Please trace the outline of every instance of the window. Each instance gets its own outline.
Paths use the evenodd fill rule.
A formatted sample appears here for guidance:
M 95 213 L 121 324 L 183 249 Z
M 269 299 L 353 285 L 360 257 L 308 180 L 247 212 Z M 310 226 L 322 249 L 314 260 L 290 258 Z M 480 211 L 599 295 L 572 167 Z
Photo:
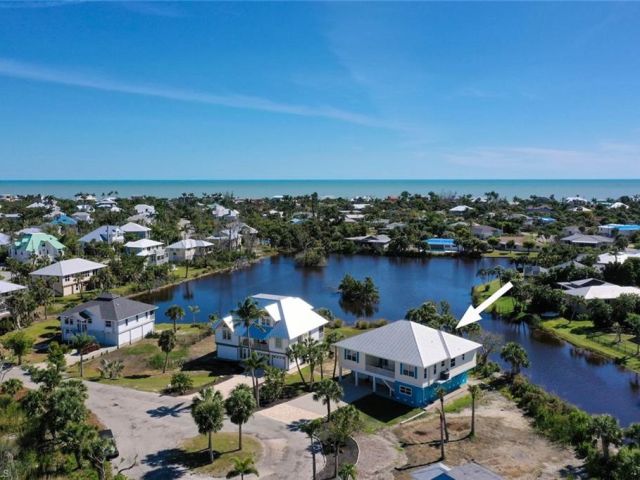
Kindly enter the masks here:
M 441 363 L 441 367 L 444 367 L 445 366 L 445 362 L 444 359 Z
M 399 392 L 404 395 L 411 396 L 412 396 L 412 388 L 406 386 L 402 386 L 402 384 L 399 388 Z
M 462 359 L 464 362 L 465 358 L 465 354 L 462 354 Z
M 436 374 L 437 372 L 437 366 L 438 365 L 434 364 L 433 369 L 433 373 Z
M 130 320 L 126 319 L 125 320 L 125 326 L 128 326 L 128 321 Z
M 451 368 L 455 367 L 456 363 L 456 359 L 454 358 L 452 358 L 450 362 L 450 366 Z
M 358 352 L 356 352 L 349 350 L 345 349 L 344 352 L 344 358 L 345 360 L 349 360 L 357 363 L 358 361 Z
M 231 332 L 227 329 L 223 329 L 222 332 L 222 336 L 223 340 L 231 341 Z
M 401 364 L 401 374 L 405 376 L 409 376 L 410 377 L 415 378 L 417 377 L 416 370 L 418 368 L 408 365 Z
M 275 339 L 275 347 L 279 349 L 283 348 L 282 347 L 282 339 L 277 337 Z
M 105 327 L 110 328 L 112 327 L 112 322 L 110 321 L 105 321 Z
M 424 379 L 427 379 L 428 375 L 428 370 L 426 367 L 424 370 Z

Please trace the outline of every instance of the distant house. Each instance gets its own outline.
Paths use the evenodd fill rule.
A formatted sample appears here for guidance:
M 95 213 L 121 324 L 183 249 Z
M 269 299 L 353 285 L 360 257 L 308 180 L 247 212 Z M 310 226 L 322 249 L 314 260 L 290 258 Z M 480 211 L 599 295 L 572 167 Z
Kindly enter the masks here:
M 503 233 L 501 229 L 489 226 L 483 225 L 471 225 L 471 231 L 472 235 L 480 239 L 486 240 L 486 239 L 499 236 Z
M 358 223 L 364 220 L 365 219 L 365 215 L 361 213 L 345 213 L 343 217 L 346 224 L 347 223 Z
M 449 210 L 450 213 L 456 215 L 463 215 L 468 212 L 472 210 L 473 210 L 473 208 L 466 205 L 460 205 L 454 207 L 450 209 Z
M 596 261 L 596 265 L 602 267 L 609 264 L 618 263 L 622 264 L 626 262 L 629 258 L 640 258 L 640 252 L 632 250 L 627 250 L 627 251 L 616 253 L 606 253 L 598 255 Z
M 117 206 L 117 201 L 116 199 L 111 197 L 107 197 L 100 200 L 96 203 L 96 207 L 102 209 L 109 209 L 109 210 L 116 206 Z
M 76 212 L 71 215 L 76 221 L 81 222 L 87 223 L 89 224 L 93 222 L 93 219 L 90 213 L 86 212 Z
M 91 213 L 95 212 L 95 208 L 93 205 L 87 204 L 79 204 L 81 205 L 77 205 L 76 208 L 78 211 L 83 212 Z
M 60 214 L 51 221 L 51 225 L 63 227 L 73 227 L 77 226 L 78 222 L 77 220 L 64 214 Z
M 137 215 L 153 216 L 156 214 L 156 210 L 154 206 L 149 205 L 145 204 L 138 204 L 133 207 Z
M 556 223 L 557 221 L 555 218 L 551 217 L 538 217 L 537 219 L 538 223 L 545 225 L 548 224 Z
M 213 244 L 221 248 L 230 249 L 235 249 L 240 248 L 242 240 L 241 235 L 239 229 L 235 228 L 229 228 L 221 230 L 215 234 L 206 238 Z
M 640 288 L 629 286 L 621 286 L 601 281 L 600 285 L 593 281 L 596 279 L 586 279 L 590 282 L 585 281 L 581 286 L 577 286 L 573 288 L 565 286 L 571 282 L 564 282 L 559 285 L 563 285 L 564 293 L 570 297 L 579 297 L 585 300 L 600 299 L 606 301 L 616 299 L 623 294 L 627 294 L 640 295 Z
M 431 238 L 424 241 L 428 246 L 429 250 L 433 252 L 437 252 L 454 253 L 460 251 L 455 239 L 450 238 Z
M 358 245 L 372 248 L 376 250 L 386 250 L 391 241 L 390 236 L 382 234 L 377 235 L 369 235 L 352 237 L 348 237 L 345 239 L 353 242 Z
M 613 243 L 613 239 L 609 237 L 599 236 L 601 235 L 595 235 L 575 234 L 563 238 L 560 240 L 562 243 L 569 244 L 577 246 L 596 247 L 605 245 L 609 245 Z
M 203 240 L 189 239 L 185 239 L 167 246 L 166 251 L 170 262 L 179 262 L 190 261 L 199 256 L 203 256 L 211 252 L 214 245 L 213 243 Z
M 590 203 L 589 200 L 579 196 L 574 196 L 572 197 L 566 197 L 564 200 L 565 203 L 570 204 L 576 205 L 581 204 L 586 204 Z
M 106 267 L 106 265 L 80 258 L 74 258 L 54 263 L 29 274 L 33 277 L 37 277 L 45 279 L 57 296 L 65 296 L 81 292 L 86 289 L 88 283 L 98 270 Z
M 222 219 L 234 219 L 238 218 L 239 214 L 237 210 L 227 208 L 221 205 L 217 204 L 213 204 L 211 207 L 212 214 L 215 218 Z
M 0 247 L 8 246 L 11 242 L 11 237 L 8 235 L 4 233 L 0 232 Z
M 83 246 L 94 242 L 97 243 L 105 243 L 109 245 L 116 243 L 124 243 L 124 235 L 120 227 L 111 225 L 104 225 L 83 236 L 79 240 Z
M 553 207 L 552 207 L 548 205 L 545 204 L 541 205 L 528 206 L 525 210 L 529 213 L 544 214 L 549 214 L 553 212 L 554 211 Z
M 609 209 L 628 209 L 629 207 L 629 206 L 621 202 L 616 202 L 608 206 Z
M 49 259 L 50 261 L 54 261 L 64 253 L 65 247 L 58 239 L 51 235 L 39 232 L 37 233 L 25 233 L 16 241 L 12 245 L 9 252 L 9 256 L 23 263 L 31 261 L 35 257 L 40 257 Z
M 161 265 L 167 263 L 168 259 L 166 253 L 165 248 L 163 243 L 149 239 L 139 239 L 141 240 L 127 242 L 124 246 L 126 253 L 144 258 L 147 265 Z
M 626 236 L 630 236 L 640 231 L 640 225 L 636 224 L 606 224 L 598 227 L 598 232 L 603 235 L 614 237 L 619 235 Z
M 315 312 L 312 306 L 300 298 L 285 296 L 265 294 L 259 294 L 252 297 L 267 312 L 268 316 L 260 320 L 258 325 L 254 325 L 248 330 L 232 316 L 225 317 L 214 324 L 215 337 L 218 358 L 233 361 L 241 361 L 249 357 L 249 342 L 256 353 L 266 358 L 269 365 L 288 371 L 295 363 L 287 357 L 287 351 L 290 346 L 307 338 L 311 338 L 319 341 L 323 339 L 324 326 L 328 323 L 326 319 Z
M 503 480 L 503 478 L 480 464 L 473 462 L 453 467 L 449 467 L 443 463 L 432 464 L 426 467 L 420 468 L 411 472 L 411 476 L 412 480 Z
M 592 210 L 584 206 L 576 206 L 568 210 L 575 213 L 587 213 L 592 212 Z
M 26 289 L 24 286 L 17 284 L 5 281 L 0 280 L 0 319 L 11 315 L 11 311 L 8 302 L 10 297 L 18 291 Z
M 136 223 L 147 226 L 151 225 L 155 222 L 154 221 L 153 217 L 151 217 L 145 214 L 136 214 L 127 218 L 127 221 L 130 222 Z
M 390 397 L 402 403 L 417 407 L 423 407 L 437 399 L 437 391 L 441 388 L 447 392 L 451 392 L 467 382 L 467 372 L 476 366 L 476 355 L 481 345 L 466 339 L 407 320 L 399 320 L 389 324 L 346 339 L 336 343 L 340 378 L 345 368 L 352 372 L 356 386 L 366 382 L 375 393 Z
M 151 230 L 152 229 L 146 226 L 131 222 L 129 222 L 120 227 L 120 228 L 124 235 L 135 237 L 139 239 L 144 239 L 150 237 Z
M 103 293 L 94 300 L 84 303 L 63 312 L 59 317 L 61 323 L 62 339 L 66 342 L 72 341 L 73 337 L 81 333 L 85 333 L 93 337 L 103 346 L 121 346 L 131 344 L 142 339 L 149 333 L 154 331 L 156 306 L 136 301 L 109 293 Z

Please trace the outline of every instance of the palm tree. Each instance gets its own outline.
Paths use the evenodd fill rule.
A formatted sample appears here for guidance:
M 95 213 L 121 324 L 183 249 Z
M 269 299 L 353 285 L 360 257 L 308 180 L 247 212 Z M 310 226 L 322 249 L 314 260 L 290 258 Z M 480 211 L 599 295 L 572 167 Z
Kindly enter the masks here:
M 244 360 L 245 369 L 249 370 L 251 374 L 252 379 L 252 383 L 256 405 L 259 407 L 260 403 L 259 382 L 256 374 L 258 370 L 263 370 L 267 365 L 267 360 L 263 355 L 259 355 L 255 352 L 251 352 L 250 356 Z
M 629 325 L 630 330 L 634 337 L 637 347 L 636 352 L 636 356 L 640 356 L 640 315 L 636 314 L 629 314 L 627 321 Z
M 231 312 L 238 317 L 238 321 L 234 321 L 234 325 L 241 325 L 245 328 L 246 332 L 249 354 L 252 353 L 250 330 L 253 325 L 257 325 L 257 321 L 268 316 L 268 313 L 263 309 L 259 307 L 256 301 L 252 298 L 248 297 L 243 302 L 239 303 L 237 308 Z
M 177 330 L 177 321 L 182 319 L 185 315 L 184 309 L 178 305 L 172 305 L 165 311 L 165 315 L 173 321 L 173 331 L 176 332 Z
M 0 384 L 0 392 L 4 394 L 8 395 L 12 397 L 16 395 L 23 387 L 23 382 L 19 379 L 15 378 L 11 378 Z
M 238 442 L 239 446 L 239 450 L 242 450 L 242 425 L 247 422 L 251 417 L 256 408 L 257 404 L 250 387 L 244 384 L 238 384 L 231 392 L 225 402 L 225 409 L 228 416 L 232 423 L 238 425 L 239 431 L 239 438 Z
M 197 426 L 199 433 L 208 435 L 208 449 L 211 463 L 214 459 L 212 444 L 212 434 L 222 429 L 224 418 L 224 404 L 221 392 L 209 387 L 202 390 L 199 395 L 195 398 L 191 407 L 191 414 Z
M 324 338 L 324 342 L 327 346 L 330 353 L 330 357 L 332 356 L 334 361 L 333 365 L 332 378 L 336 378 L 336 374 L 338 359 L 337 348 L 333 345 L 344 338 L 344 334 L 342 332 L 335 330 L 331 330 Z
M 33 340 L 29 337 L 22 331 L 18 331 L 13 334 L 6 339 L 3 343 L 6 348 L 10 349 L 13 353 L 18 359 L 18 365 L 21 365 L 23 356 L 26 355 L 31 348 L 33 344 Z
M 342 397 L 344 393 L 342 387 L 335 381 L 331 379 L 324 379 L 317 383 L 316 391 L 313 394 L 313 401 L 322 401 L 322 404 L 327 406 L 327 422 L 329 421 L 331 414 L 331 402 L 338 402 Z
M 316 480 L 316 449 L 314 448 L 314 444 L 318 433 L 320 432 L 322 424 L 320 419 L 316 419 L 307 421 L 300 426 L 300 430 L 307 435 L 310 441 L 310 448 L 312 456 L 312 480 Z
M 165 354 L 165 360 L 163 366 L 163 375 L 166 371 L 166 369 L 168 362 L 168 357 L 170 352 L 175 348 L 176 344 L 176 337 L 174 332 L 170 330 L 164 330 L 161 334 L 158 340 L 158 345 Z
M 192 315 L 192 324 L 195 324 L 196 322 L 196 316 L 200 311 L 200 307 L 197 305 L 189 305 L 188 308 Z
M 448 427 L 446 421 L 444 406 L 444 400 L 446 393 L 446 391 L 442 388 L 438 388 L 436 392 L 437 395 L 440 401 L 441 409 L 441 413 L 443 424 L 444 422 L 445 438 L 446 442 L 449 442 L 449 436 Z
M 606 462 L 609 460 L 609 448 L 611 444 L 618 445 L 622 442 L 622 431 L 618 423 L 618 420 L 610 415 L 598 415 L 593 417 L 591 431 L 592 435 L 601 441 L 603 456 Z
M 73 337 L 71 342 L 73 347 L 77 350 L 80 357 L 80 361 L 79 363 L 80 369 L 80 373 L 81 379 L 83 376 L 83 364 L 84 350 L 89 346 L 95 343 L 95 338 L 83 332 L 77 334 Z
M 511 365 L 511 378 L 518 374 L 523 367 L 527 368 L 530 364 L 526 350 L 522 346 L 515 342 L 509 342 L 503 346 L 500 355 L 503 360 Z
M 472 404 L 472 413 L 471 426 L 470 437 L 473 437 L 475 434 L 475 412 L 476 400 L 481 396 L 482 392 L 481 388 L 477 385 L 469 385 L 469 392 L 471 396 Z
M 356 465 L 352 464 L 345 464 L 340 467 L 339 472 L 339 478 L 342 480 L 356 480 L 357 476 L 357 470 Z
M 444 461 L 446 457 L 445 450 L 445 437 L 446 423 L 445 419 L 444 410 L 438 410 L 440 419 L 440 442 L 441 460 Z
M 253 457 L 248 457 L 244 458 L 232 457 L 233 465 L 233 469 L 227 473 L 226 478 L 234 478 L 240 476 L 241 480 L 244 480 L 244 475 L 252 475 L 260 476 L 255 464 Z
M 614 322 L 611 328 L 612 328 L 612 332 L 616 335 L 616 342 L 617 344 L 621 343 L 622 339 L 621 338 L 623 332 L 623 328 L 621 324 L 618 322 Z
M 306 357 L 306 349 L 303 343 L 298 342 L 289 346 L 287 350 L 287 356 L 290 362 L 291 360 L 295 361 L 295 362 L 299 375 L 304 386 L 308 387 L 307 382 L 303 375 L 302 371 L 300 367 L 300 360 L 304 360 Z

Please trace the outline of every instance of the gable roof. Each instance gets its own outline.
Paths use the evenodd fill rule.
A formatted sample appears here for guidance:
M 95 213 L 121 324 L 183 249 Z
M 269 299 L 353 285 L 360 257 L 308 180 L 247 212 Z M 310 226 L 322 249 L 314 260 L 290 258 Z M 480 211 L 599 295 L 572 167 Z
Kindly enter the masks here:
M 595 244 L 612 243 L 615 241 L 611 238 L 597 235 L 574 234 L 563 238 L 562 239 L 563 242 L 577 243 L 590 244 Z
M 106 267 L 106 265 L 80 258 L 74 258 L 72 259 L 64 260 L 52 264 L 30 273 L 30 275 L 37 276 L 51 276 L 62 277 L 91 271 L 101 269 Z
M 74 316 L 86 311 L 105 320 L 117 321 L 121 320 L 150 311 L 157 310 L 157 306 L 133 300 L 110 293 L 105 292 L 99 295 L 96 299 L 79 305 L 63 312 L 60 316 Z
M 426 367 L 442 361 L 456 357 L 480 349 L 481 345 L 461 337 L 406 320 L 399 320 L 389 324 L 349 338 L 336 343 L 336 346 L 385 358 L 391 360 L 405 363 L 415 366 Z

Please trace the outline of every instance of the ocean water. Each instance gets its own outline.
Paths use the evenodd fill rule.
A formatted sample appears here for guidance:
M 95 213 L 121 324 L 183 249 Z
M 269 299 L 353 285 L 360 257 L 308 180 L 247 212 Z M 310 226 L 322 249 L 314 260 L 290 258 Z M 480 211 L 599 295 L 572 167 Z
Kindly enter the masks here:
M 481 195 L 492 190 L 507 198 L 517 197 L 526 198 L 531 195 L 564 197 L 580 195 L 584 197 L 601 199 L 640 194 L 640 179 L 572 180 L 502 180 L 0 180 L 0 194 L 35 194 L 52 195 L 62 198 L 70 198 L 82 191 L 98 195 L 115 192 L 122 197 L 147 195 L 167 198 L 178 197 L 185 193 L 200 195 L 204 193 L 231 193 L 240 198 L 261 198 L 282 195 L 302 195 L 317 192 L 320 196 L 347 197 L 361 196 L 382 197 L 399 194 L 404 191 L 419 194 L 433 192 L 437 194 Z

